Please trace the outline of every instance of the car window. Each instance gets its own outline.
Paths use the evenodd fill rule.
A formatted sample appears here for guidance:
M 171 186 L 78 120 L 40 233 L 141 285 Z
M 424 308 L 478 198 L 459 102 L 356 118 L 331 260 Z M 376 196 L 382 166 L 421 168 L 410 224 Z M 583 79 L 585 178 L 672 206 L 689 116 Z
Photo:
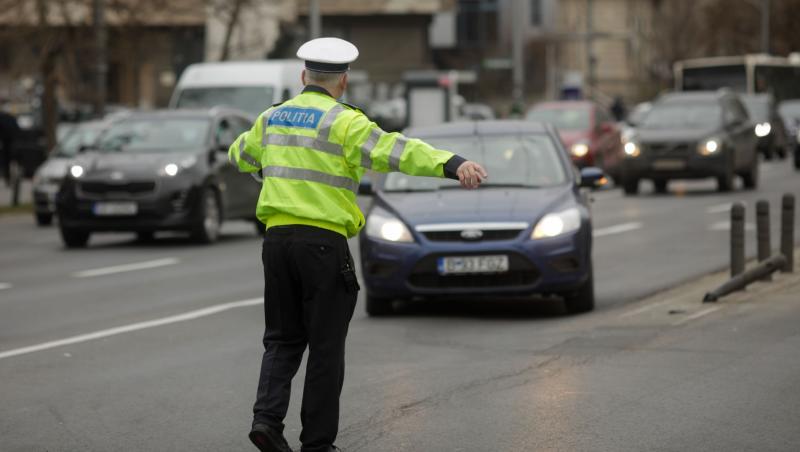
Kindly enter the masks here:
M 236 139 L 241 132 L 241 124 L 237 124 L 231 117 L 221 119 L 217 124 L 215 130 L 216 144 L 223 148 L 228 148 Z
M 59 142 L 55 151 L 55 155 L 62 156 L 74 156 L 80 151 L 81 147 L 93 146 L 96 142 L 99 135 L 102 129 L 97 126 L 77 125 Z
M 577 106 L 573 108 L 535 108 L 529 111 L 526 117 L 529 120 L 539 121 L 552 124 L 560 130 L 585 130 L 590 128 L 590 110 L 584 106 Z
M 495 135 L 476 137 L 455 137 L 426 139 L 429 143 L 438 148 L 452 151 L 465 158 L 480 162 L 492 177 L 481 186 L 485 187 L 500 186 L 510 186 L 537 187 L 558 185 L 567 181 L 566 169 L 559 156 L 559 151 L 552 139 L 546 134 L 531 134 L 529 135 Z M 390 173 L 386 178 L 384 185 L 385 191 L 406 191 L 429 190 L 459 186 L 457 181 L 447 179 L 409 176 L 401 173 Z
M 750 118 L 757 121 L 761 121 L 768 120 L 770 115 L 769 106 L 769 101 L 764 98 L 755 98 L 751 97 L 742 99 Z
M 274 103 L 274 88 L 269 86 L 245 86 L 243 87 L 220 87 L 186 88 L 181 91 L 176 104 L 176 108 L 208 108 L 216 106 L 227 106 L 239 109 L 257 116 Z
M 736 118 L 737 122 L 746 122 L 751 118 L 747 110 L 739 99 L 730 99 L 730 107 L 732 111 L 732 115 Z
M 779 111 L 782 116 L 790 118 L 800 118 L 800 101 L 789 101 L 783 102 L 779 105 Z
M 642 120 L 641 127 L 648 129 L 667 129 L 672 128 L 699 129 L 719 126 L 722 119 L 722 107 L 716 100 L 707 102 L 675 102 L 657 103 Z
M 207 118 L 177 118 L 151 117 L 149 118 L 131 118 L 119 121 L 107 129 L 100 138 L 98 144 L 99 150 L 109 152 L 168 152 L 195 151 L 199 148 L 206 146 L 210 122 Z

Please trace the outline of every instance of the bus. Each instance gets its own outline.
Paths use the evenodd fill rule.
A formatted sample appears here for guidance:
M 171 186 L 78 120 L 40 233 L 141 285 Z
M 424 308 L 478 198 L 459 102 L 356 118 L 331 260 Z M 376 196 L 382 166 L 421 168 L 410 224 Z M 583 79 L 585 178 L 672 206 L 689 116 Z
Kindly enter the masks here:
M 728 88 L 738 93 L 747 94 L 769 93 L 778 101 L 786 99 L 800 98 L 800 66 L 787 58 L 762 54 L 752 54 L 739 56 L 698 58 L 679 61 L 674 64 L 675 91 L 716 90 L 722 88 Z

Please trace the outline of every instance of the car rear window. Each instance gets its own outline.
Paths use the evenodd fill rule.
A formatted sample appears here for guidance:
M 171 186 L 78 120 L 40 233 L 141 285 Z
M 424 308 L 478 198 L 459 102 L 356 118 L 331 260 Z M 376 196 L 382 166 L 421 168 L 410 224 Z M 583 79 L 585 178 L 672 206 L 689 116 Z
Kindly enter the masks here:
M 492 135 L 465 137 L 438 137 L 424 140 L 437 148 L 447 150 L 482 164 L 489 174 L 489 178 L 482 187 L 503 186 L 540 187 L 563 184 L 568 180 L 565 167 L 558 154 L 559 150 L 547 134 L 534 135 Z M 410 176 L 400 173 L 390 173 L 386 178 L 383 189 L 387 191 L 418 191 L 434 190 L 459 186 L 457 181 L 439 178 Z

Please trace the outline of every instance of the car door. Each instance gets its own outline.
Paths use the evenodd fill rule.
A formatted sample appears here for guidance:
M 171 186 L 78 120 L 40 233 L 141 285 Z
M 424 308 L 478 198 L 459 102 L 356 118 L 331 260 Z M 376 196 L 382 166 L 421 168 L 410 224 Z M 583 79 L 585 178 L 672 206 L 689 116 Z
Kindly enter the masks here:
M 238 170 L 236 166 L 231 163 L 228 165 L 232 169 L 229 184 L 231 188 L 231 197 L 236 206 L 236 217 L 240 218 L 249 219 L 254 217 L 257 203 L 261 189 L 261 184 L 249 173 L 244 173 Z M 253 121 L 246 117 L 235 115 L 231 115 L 228 119 L 232 131 L 233 141 L 240 135 L 252 127 Z
M 217 119 L 214 126 L 214 133 L 212 147 L 211 168 L 217 180 L 223 202 L 225 218 L 241 218 L 244 208 L 244 202 L 239 192 L 241 183 L 238 170 L 228 159 L 227 151 L 238 135 L 236 125 L 230 116 L 224 116 Z
M 736 169 L 748 168 L 756 157 L 757 159 L 756 146 L 756 139 L 751 121 L 747 112 L 741 101 L 736 98 L 731 97 L 722 101 L 723 113 L 723 120 L 734 144 L 734 164 Z

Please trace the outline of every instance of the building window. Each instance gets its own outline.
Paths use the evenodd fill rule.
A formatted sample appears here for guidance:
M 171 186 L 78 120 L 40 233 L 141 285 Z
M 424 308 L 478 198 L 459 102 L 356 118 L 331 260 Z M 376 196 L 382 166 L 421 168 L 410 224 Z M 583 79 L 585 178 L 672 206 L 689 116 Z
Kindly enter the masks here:
M 533 26 L 541 26 L 543 21 L 542 0 L 530 0 L 530 24 Z
M 498 0 L 459 0 L 458 5 L 457 33 L 458 37 L 458 45 L 462 47 L 483 47 L 492 45 L 497 42 Z

